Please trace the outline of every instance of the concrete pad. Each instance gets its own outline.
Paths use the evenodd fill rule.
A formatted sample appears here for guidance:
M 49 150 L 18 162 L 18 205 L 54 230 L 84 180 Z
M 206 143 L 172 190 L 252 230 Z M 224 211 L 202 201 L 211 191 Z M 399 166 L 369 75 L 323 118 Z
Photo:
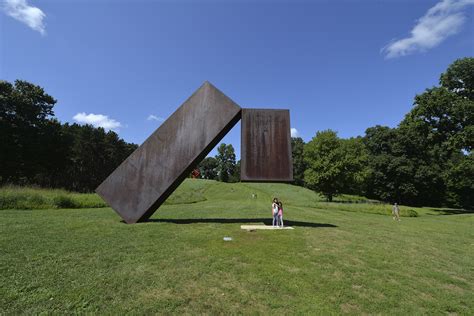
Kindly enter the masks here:
M 257 230 L 292 230 L 295 228 L 288 226 L 284 226 L 283 228 L 270 226 L 271 225 L 241 225 L 241 229 L 248 230 L 248 231 Z

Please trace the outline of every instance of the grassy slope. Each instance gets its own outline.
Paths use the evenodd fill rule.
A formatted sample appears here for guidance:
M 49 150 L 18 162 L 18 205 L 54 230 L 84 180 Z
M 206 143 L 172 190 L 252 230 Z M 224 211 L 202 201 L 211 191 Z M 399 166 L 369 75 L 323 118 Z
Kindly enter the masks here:
M 151 222 L 134 225 L 123 224 L 111 209 L 51 210 L 0 210 L 0 313 L 37 313 L 42 311 L 69 312 L 93 311 L 102 312 L 241 313 L 349 313 L 440 314 L 447 313 L 470 314 L 474 308 L 474 215 L 435 216 L 435 211 L 428 209 L 415 209 L 422 216 L 414 218 L 408 217 L 397 223 L 388 216 L 380 216 L 358 204 L 352 209 L 345 204 L 330 208 L 315 194 L 301 188 L 279 184 L 225 184 L 208 181 L 187 180 L 184 184 L 156 214 Z M 266 222 L 270 216 L 269 201 L 274 194 L 285 202 L 285 220 L 297 229 L 290 231 L 268 231 L 248 232 L 240 230 L 240 224 Z M 233 237 L 233 242 L 223 242 L 224 235 Z M 251 193 L 257 193 L 258 199 L 251 199 Z M 188 200 L 196 203 L 180 204 Z
M 9 186 L 0 187 L 0 209 L 37 209 L 60 208 L 95 208 L 106 207 L 107 205 L 97 194 L 89 193 L 86 194 L 82 193 L 69 192 L 61 189 L 47 189 L 27 187 Z

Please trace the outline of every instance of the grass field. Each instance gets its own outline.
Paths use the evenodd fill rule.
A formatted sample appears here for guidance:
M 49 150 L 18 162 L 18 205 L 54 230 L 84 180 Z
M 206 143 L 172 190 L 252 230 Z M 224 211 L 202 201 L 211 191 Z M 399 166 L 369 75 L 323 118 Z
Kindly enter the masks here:
M 7 186 L 0 188 L 0 209 L 20 209 L 18 210 L 33 209 L 64 208 L 96 208 L 105 207 L 108 205 L 96 194 L 88 194 L 69 192 L 64 190 L 54 189 L 47 189 L 28 187 Z
M 201 180 L 187 180 L 149 222 L 132 225 L 124 224 L 111 208 L 0 210 L 0 314 L 68 313 L 73 312 L 117 313 L 258 314 L 276 313 L 281 314 L 449 314 L 470 315 L 474 314 L 474 214 L 447 215 L 457 211 L 402 207 L 402 222 L 394 222 L 389 214 L 391 206 L 374 204 L 325 203 L 320 196 L 306 189 L 282 184 L 227 184 Z M 270 222 L 270 198 L 279 196 L 284 202 L 286 223 L 295 230 L 246 232 L 240 229 L 241 224 Z M 229 242 L 222 241 L 225 236 L 234 238 Z

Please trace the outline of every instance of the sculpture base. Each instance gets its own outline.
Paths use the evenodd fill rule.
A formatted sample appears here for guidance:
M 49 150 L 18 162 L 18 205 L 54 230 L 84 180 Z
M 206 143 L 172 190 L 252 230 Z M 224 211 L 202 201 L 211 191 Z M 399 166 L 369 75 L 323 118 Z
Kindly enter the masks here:
M 280 227 L 276 226 L 264 225 L 241 225 L 241 229 L 249 231 L 258 230 L 292 230 L 295 228 L 288 226 Z

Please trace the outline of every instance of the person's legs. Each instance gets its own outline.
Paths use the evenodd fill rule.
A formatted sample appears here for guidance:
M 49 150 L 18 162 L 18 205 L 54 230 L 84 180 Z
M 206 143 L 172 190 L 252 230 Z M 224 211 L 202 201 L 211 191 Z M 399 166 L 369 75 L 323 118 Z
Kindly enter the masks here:
M 277 219 L 275 213 L 273 216 L 273 221 L 272 225 L 274 228 L 277 224 Z
M 282 229 L 284 225 L 283 222 L 283 217 L 281 214 L 280 218 L 280 222 Z

